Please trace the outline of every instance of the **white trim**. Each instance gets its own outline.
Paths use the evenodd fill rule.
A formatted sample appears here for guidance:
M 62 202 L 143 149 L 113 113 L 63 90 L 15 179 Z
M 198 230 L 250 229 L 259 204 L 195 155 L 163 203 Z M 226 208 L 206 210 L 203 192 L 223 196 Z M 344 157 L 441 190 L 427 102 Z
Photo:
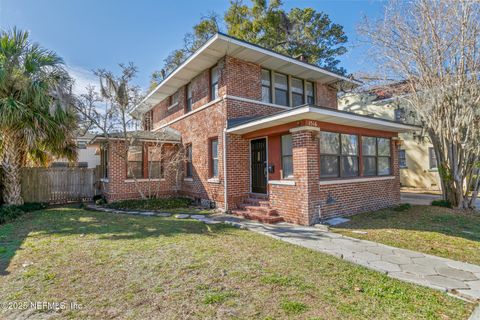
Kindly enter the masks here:
M 272 103 L 268 103 L 260 100 L 256 100 L 242 97 L 231 95 L 225 95 L 225 98 L 239 101 L 244 102 L 253 103 L 268 106 L 277 108 L 285 110 L 290 110 L 293 108 L 291 107 L 285 106 Z
M 327 180 L 319 181 L 319 184 L 322 185 L 343 184 L 356 183 L 370 182 L 388 180 L 392 180 L 396 178 L 395 176 L 387 176 L 383 177 L 375 177 L 361 178 L 345 179 L 331 180 Z
M 291 186 L 295 186 L 296 184 L 297 183 L 293 180 L 272 180 L 268 181 L 268 184 L 273 185 L 280 185 Z
M 105 183 L 109 183 L 109 179 L 107 178 L 101 178 L 100 181 Z
M 172 120 L 167 123 L 160 126 L 151 130 L 154 132 L 159 130 L 185 118 L 189 116 L 205 109 L 213 105 L 214 104 L 223 100 L 225 96 L 222 96 L 205 104 L 200 107 L 182 115 Z
M 177 102 L 167 107 L 167 110 L 169 110 L 177 106 L 178 106 L 179 103 Z
M 136 179 L 137 182 L 154 182 L 165 181 L 165 179 L 163 178 L 160 179 L 156 178 L 148 179 L 150 178 L 142 178 L 140 179 Z M 135 179 L 125 179 L 124 182 L 126 183 L 130 183 L 135 182 Z
M 217 177 L 213 178 L 211 178 L 207 179 L 207 182 L 212 183 L 219 184 L 220 182 L 219 178 Z
M 300 131 L 315 131 L 320 132 L 320 128 L 312 126 L 300 126 L 302 127 L 298 127 L 292 128 L 288 131 L 292 133 Z
M 275 121 L 283 120 L 288 121 L 288 117 L 301 116 L 308 114 L 308 113 L 349 120 L 361 122 L 369 124 L 385 126 L 394 129 L 400 129 L 410 131 L 416 131 L 420 129 L 419 127 L 387 121 L 380 119 L 366 117 L 351 113 L 340 112 L 335 110 L 330 110 L 311 107 L 308 105 L 301 107 L 297 107 L 289 111 L 276 114 L 253 121 L 228 129 L 226 132 L 233 133 L 263 124 L 271 123 L 275 126 Z M 325 122 L 333 122 L 331 120 L 325 120 Z M 384 128 L 379 130 L 387 131 L 388 130 Z
M 185 177 L 183 180 L 183 181 L 188 182 L 193 182 L 193 178 L 191 177 Z

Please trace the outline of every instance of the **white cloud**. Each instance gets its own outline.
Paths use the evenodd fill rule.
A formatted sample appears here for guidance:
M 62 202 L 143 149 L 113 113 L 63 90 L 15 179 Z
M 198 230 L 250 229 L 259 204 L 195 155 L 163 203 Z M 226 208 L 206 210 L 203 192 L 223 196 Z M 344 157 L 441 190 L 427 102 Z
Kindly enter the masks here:
M 73 91 L 76 94 L 81 94 L 86 92 L 86 87 L 89 85 L 94 86 L 98 89 L 99 85 L 98 78 L 94 75 L 92 71 L 78 66 L 66 65 L 66 69 L 70 75 L 75 81 Z

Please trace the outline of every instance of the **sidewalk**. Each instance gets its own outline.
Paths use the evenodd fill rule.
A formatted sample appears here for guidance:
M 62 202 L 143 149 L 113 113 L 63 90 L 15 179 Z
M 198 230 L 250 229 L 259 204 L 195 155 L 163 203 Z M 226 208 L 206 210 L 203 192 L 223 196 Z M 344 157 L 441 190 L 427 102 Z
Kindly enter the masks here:
M 401 203 L 409 203 L 413 205 L 430 205 L 433 200 L 439 200 L 443 199 L 441 194 L 438 195 L 421 193 L 407 192 L 401 192 Z M 477 198 L 475 203 L 477 208 L 480 208 L 480 198 Z
M 480 266 L 475 265 L 429 255 L 404 249 L 397 248 L 373 242 L 351 238 L 335 233 L 324 231 L 316 227 L 300 226 L 284 223 L 274 225 L 264 224 L 227 215 L 211 217 L 224 222 L 238 224 L 243 228 L 287 242 L 317 251 L 336 256 L 343 259 L 386 274 L 390 277 L 420 285 L 444 291 L 461 298 L 471 301 L 480 301 Z

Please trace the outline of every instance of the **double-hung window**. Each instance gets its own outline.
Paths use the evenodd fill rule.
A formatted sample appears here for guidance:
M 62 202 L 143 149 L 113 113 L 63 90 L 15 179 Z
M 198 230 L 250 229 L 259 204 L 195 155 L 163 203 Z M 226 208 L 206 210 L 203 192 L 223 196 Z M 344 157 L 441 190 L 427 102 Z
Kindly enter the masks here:
M 163 157 L 162 148 L 160 147 L 149 147 L 148 150 L 148 177 L 152 179 L 159 179 L 164 177 L 163 162 Z
M 219 139 L 215 138 L 210 140 L 210 177 L 215 178 L 219 177 L 218 176 L 218 140 Z
M 179 93 L 178 91 L 174 93 L 171 97 L 171 106 L 174 106 L 178 104 L 178 99 Z
M 292 76 L 291 81 L 292 101 L 294 107 L 305 104 L 304 103 L 304 84 L 302 79 L 294 78 Z
M 274 80 L 275 94 L 275 104 L 286 106 L 289 106 L 289 95 L 288 78 L 287 76 L 283 74 L 275 73 L 274 76 L 275 82 Z
M 191 178 L 193 175 L 192 153 L 192 146 L 191 144 L 187 144 L 185 152 L 186 152 L 186 165 L 185 176 L 189 178 Z
M 308 104 L 313 105 L 315 104 L 314 93 L 314 86 L 313 82 L 306 81 L 306 92 L 307 102 Z
M 363 176 L 387 175 L 391 175 L 391 160 L 390 139 L 386 138 L 362 137 L 362 146 L 363 168 Z
M 217 99 L 219 94 L 218 91 L 219 71 L 218 66 L 214 66 L 211 70 L 210 75 L 210 79 L 211 89 L 210 87 L 211 93 L 211 100 L 213 100 Z
M 404 149 L 400 150 L 399 151 L 399 167 L 402 168 L 407 168 L 406 155 L 406 150 Z
M 291 133 L 286 135 L 282 135 L 281 137 L 282 169 L 282 178 L 289 178 L 293 176 L 293 162 L 292 141 L 292 137 Z
M 186 112 L 190 112 L 192 109 L 192 102 L 193 104 L 192 97 L 192 85 L 193 84 L 189 83 L 186 88 Z
M 322 130 L 320 138 L 320 176 L 324 178 L 349 177 L 358 176 L 359 161 L 358 156 L 358 136 L 354 135 L 329 132 L 323 132 Z
M 127 178 L 143 178 L 143 146 L 139 145 L 134 145 L 136 146 L 129 146 L 128 150 L 127 159 L 128 163 L 127 174 Z
M 270 70 L 262 69 L 262 80 L 261 78 L 262 86 L 262 101 L 264 102 L 271 103 L 272 101 L 272 97 L 271 78 L 271 72 Z

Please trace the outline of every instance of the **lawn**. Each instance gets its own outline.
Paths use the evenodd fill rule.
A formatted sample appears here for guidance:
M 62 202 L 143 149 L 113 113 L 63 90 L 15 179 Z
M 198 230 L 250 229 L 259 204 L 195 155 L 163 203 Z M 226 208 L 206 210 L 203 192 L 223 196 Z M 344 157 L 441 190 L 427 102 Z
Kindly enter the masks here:
M 351 217 L 351 221 L 338 226 L 331 230 L 348 236 L 378 242 L 397 247 L 409 249 L 452 259 L 480 265 L 480 213 L 464 213 L 447 208 L 430 206 L 413 206 L 409 209 L 401 212 L 390 209 L 356 215 Z M 357 232 L 367 232 L 365 235 Z
M 198 221 L 168 218 L 119 215 L 68 208 L 59 208 L 28 213 L 12 223 L 0 226 L 0 302 L 74 302 L 82 307 L 76 310 L 45 311 L 0 309 L 0 318 L 22 319 L 28 316 L 35 318 L 101 319 L 108 318 L 135 319 L 155 318 L 178 319 L 396 319 L 466 319 L 472 311 L 473 305 L 434 290 L 405 283 L 339 259 L 244 230 L 222 225 L 206 225 Z

